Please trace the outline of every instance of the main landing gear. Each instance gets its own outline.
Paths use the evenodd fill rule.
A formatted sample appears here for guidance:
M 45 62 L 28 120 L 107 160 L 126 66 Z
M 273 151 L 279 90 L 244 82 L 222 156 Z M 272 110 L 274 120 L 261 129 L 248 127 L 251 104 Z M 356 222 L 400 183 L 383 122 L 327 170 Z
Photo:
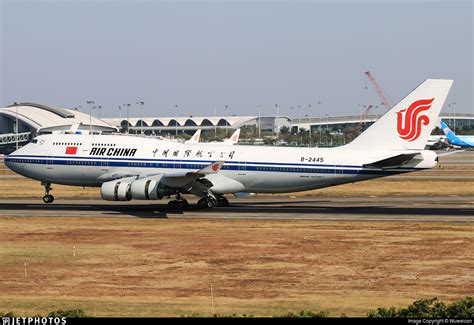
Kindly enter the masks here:
M 168 202 L 168 209 L 175 210 L 183 210 L 188 209 L 189 205 L 189 204 L 187 200 L 181 197 L 180 193 L 178 193 L 175 200 L 172 200 Z
M 54 200 L 54 196 L 50 194 L 49 194 L 52 189 L 51 187 L 51 183 L 42 183 L 43 186 L 44 184 L 45 190 L 45 195 L 43 197 L 43 202 L 47 204 L 49 204 L 53 202 Z
M 212 208 L 217 206 L 222 207 L 226 207 L 229 205 L 229 201 L 223 196 L 217 196 L 215 200 L 213 197 L 208 197 L 200 199 L 197 203 L 198 208 Z

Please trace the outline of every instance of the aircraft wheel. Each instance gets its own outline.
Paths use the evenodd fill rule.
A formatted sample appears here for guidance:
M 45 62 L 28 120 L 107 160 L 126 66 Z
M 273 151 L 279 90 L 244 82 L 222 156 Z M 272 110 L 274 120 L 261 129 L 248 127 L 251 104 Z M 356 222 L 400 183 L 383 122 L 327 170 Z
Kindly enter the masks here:
M 177 201 L 178 209 L 183 210 L 184 210 L 188 209 L 189 205 L 188 201 L 184 199 L 183 199 L 179 201 Z
M 229 202 L 226 197 L 220 196 L 222 197 L 218 197 L 218 201 L 217 202 L 218 206 L 225 207 L 229 206 Z
M 52 203 L 54 200 L 54 196 L 49 194 L 47 196 L 46 194 L 43 198 L 43 202 L 47 204 Z
M 206 199 L 203 198 L 203 199 L 198 200 L 197 204 L 198 208 L 205 208 L 206 206 Z
M 168 209 L 174 210 L 178 209 L 178 201 L 174 200 L 172 200 L 168 202 Z
M 212 208 L 216 206 L 217 204 L 217 203 L 214 199 L 210 198 L 208 199 L 206 199 L 205 203 L 207 208 Z

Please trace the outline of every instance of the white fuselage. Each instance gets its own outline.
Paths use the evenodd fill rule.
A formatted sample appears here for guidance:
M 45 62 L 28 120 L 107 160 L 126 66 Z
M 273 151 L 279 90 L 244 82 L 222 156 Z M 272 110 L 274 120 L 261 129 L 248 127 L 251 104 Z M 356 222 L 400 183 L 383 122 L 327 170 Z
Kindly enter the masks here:
M 434 167 L 436 163 L 436 153 L 428 151 L 421 151 L 423 159 L 402 168 L 383 169 L 363 166 L 398 154 L 410 153 L 410 150 L 384 150 L 378 147 L 370 150 L 352 149 L 344 147 L 334 148 L 306 148 L 220 145 L 216 144 L 185 144 L 146 137 L 119 135 L 82 135 L 63 134 L 59 135 L 45 135 L 37 137 L 34 142 L 29 144 L 6 157 L 5 162 L 10 169 L 26 177 L 49 183 L 83 186 L 98 186 L 115 175 L 127 175 L 134 174 L 143 176 L 161 174 L 170 175 L 196 171 L 216 161 L 225 161 L 220 173 L 244 185 L 242 192 L 264 192 L 269 193 L 301 191 L 326 187 Z

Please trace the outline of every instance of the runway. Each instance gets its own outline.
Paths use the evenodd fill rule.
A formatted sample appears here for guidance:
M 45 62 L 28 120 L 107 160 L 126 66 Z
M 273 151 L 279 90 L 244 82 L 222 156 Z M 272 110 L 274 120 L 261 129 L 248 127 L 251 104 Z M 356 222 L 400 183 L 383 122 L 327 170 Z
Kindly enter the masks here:
M 474 197 L 425 197 L 411 198 L 405 197 L 383 198 L 339 198 L 310 196 L 298 197 L 276 196 L 257 196 L 242 198 L 230 198 L 231 203 L 229 207 L 218 207 L 213 209 L 201 210 L 196 207 L 194 200 L 190 200 L 191 206 L 188 210 L 182 211 L 168 210 L 164 200 L 157 203 L 127 202 L 107 202 L 95 199 L 61 199 L 50 205 L 43 204 L 39 199 L 0 199 L 0 217 L 64 217 L 79 218 L 83 217 L 96 218 L 148 218 L 177 219 L 223 219 L 298 220 L 333 221 L 388 221 L 439 222 L 468 223 L 474 222 Z

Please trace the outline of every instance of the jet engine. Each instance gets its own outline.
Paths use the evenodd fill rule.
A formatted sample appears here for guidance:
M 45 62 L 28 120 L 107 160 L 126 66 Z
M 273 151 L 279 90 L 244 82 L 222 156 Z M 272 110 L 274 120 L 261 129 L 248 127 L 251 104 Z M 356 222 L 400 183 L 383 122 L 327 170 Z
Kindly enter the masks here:
M 104 200 L 113 201 L 128 201 L 132 199 L 145 200 L 155 200 L 175 194 L 176 192 L 174 188 L 160 183 L 161 175 L 157 176 L 154 176 L 137 179 L 133 177 L 124 178 L 103 183 L 101 189 L 101 195 Z
M 102 199 L 109 201 L 130 201 L 132 198 L 130 189 L 131 187 L 131 180 L 124 179 L 115 180 L 103 183 L 101 187 L 101 193 Z
M 131 194 L 133 199 L 146 200 L 153 200 L 160 199 L 166 196 L 172 195 L 176 192 L 174 188 L 167 186 L 159 182 L 163 175 L 153 177 L 148 177 L 136 180 L 131 183 Z

